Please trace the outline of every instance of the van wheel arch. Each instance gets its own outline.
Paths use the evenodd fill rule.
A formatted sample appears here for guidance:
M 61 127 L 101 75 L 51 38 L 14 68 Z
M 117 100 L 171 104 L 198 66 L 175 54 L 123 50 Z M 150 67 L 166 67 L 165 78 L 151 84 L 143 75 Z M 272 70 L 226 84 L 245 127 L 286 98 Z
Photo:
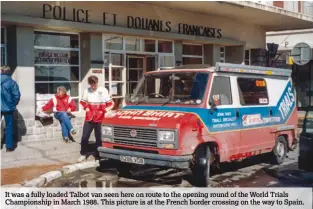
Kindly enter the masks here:
M 289 138 L 288 134 L 284 134 L 286 133 L 282 134 L 278 134 L 278 135 L 275 140 L 275 143 L 279 137 L 283 137 L 286 143 L 287 147 L 287 151 L 288 153 L 291 149 L 288 138 Z
M 206 143 L 199 144 L 195 150 L 193 154 L 195 157 L 196 155 L 197 150 L 202 148 L 205 147 L 209 147 L 210 149 L 211 156 L 210 161 L 211 161 L 211 165 L 219 167 L 220 158 L 218 150 L 220 150 L 217 148 L 219 148 L 217 143 L 215 142 L 204 142 Z

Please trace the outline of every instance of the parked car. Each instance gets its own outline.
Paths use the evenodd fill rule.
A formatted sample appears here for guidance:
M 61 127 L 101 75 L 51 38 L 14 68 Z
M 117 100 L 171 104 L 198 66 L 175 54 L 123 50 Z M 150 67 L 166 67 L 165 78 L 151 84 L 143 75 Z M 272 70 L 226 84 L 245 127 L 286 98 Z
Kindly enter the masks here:
M 299 144 L 299 152 L 298 165 L 299 169 L 307 171 L 313 171 L 313 107 L 309 106 L 306 110 L 305 117 L 303 124 L 303 129 L 300 135 Z
M 119 173 L 127 173 L 132 164 L 149 165 L 180 169 L 191 169 L 195 186 L 207 186 L 209 182 L 210 166 L 217 166 L 222 162 L 239 160 L 264 153 L 272 152 L 275 163 L 279 164 L 284 161 L 287 153 L 296 143 L 296 130 L 298 121 L 295 95 L 290 76 L 292 70 L 286 69 L 270 68 L 222 63 L 217 63 L 216 67 L 206 66 L 182 66 L 172 69 L 149 72 L 143 75 L 131 98 L 127 101 L 127 105 L 115 113 L 108 116 L 104 119 L 102 128 L 103 138 L 102 147 L 97 148 L 101 158 L 108 158 L 116 161 Z

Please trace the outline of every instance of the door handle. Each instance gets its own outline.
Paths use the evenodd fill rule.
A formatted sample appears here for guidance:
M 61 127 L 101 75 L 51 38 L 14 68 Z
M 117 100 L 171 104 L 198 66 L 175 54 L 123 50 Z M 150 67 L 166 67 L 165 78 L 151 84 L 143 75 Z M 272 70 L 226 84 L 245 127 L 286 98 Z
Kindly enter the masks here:
M 236 117 L 239 118 L 239 112 L 237 108 L 236 111 Z
M 272 108 L 269 109 L 269 113 L 272 117 L 273 113 Z

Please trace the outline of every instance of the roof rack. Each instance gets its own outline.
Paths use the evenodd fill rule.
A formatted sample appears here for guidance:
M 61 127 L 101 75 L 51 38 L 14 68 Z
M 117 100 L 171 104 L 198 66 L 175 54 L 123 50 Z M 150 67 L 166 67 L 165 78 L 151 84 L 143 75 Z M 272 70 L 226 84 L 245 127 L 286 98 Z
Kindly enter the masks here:
M 240 73 L 256 74 L 271 75 L 283 76 L 290 77 L 292 72 L 293 71 L 289 69 L 275 68 L 270 67 L 252 66 L 239 64 L 235 64 L 223 63 L 217 62 L 216 64 L 215 71 L 229 72 Z

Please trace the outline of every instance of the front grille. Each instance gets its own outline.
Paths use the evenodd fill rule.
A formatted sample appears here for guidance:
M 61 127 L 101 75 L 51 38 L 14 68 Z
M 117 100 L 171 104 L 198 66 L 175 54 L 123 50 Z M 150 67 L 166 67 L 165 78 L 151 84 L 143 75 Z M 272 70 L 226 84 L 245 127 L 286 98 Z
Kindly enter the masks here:
M 157 147 L 157 130 L 153 129 L 142 129 L 138 128 L 120 127 L 113 127 L 113 138 L 115 143 L 125 144 L 130 145 L 138 146 L 153 147 Z M 132 131 L 135 130 L 137 134 L 135 138 L 131 136 L 131 131 Z

